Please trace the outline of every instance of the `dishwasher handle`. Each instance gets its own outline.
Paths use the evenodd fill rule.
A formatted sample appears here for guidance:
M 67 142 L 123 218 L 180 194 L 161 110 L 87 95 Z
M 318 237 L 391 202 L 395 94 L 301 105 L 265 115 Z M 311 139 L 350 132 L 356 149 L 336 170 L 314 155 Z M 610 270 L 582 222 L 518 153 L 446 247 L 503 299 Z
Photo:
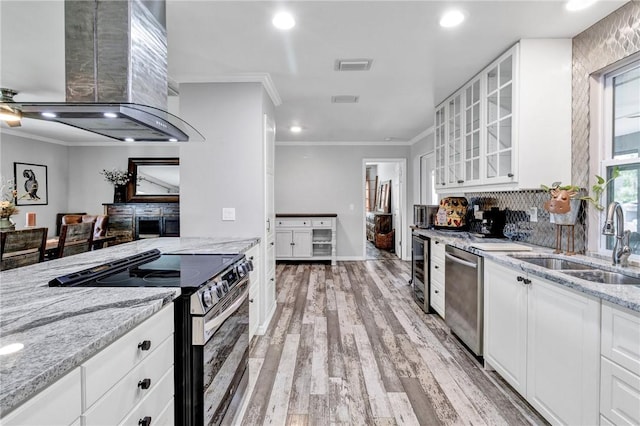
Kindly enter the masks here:
M 464 260 L 456 256 L 454 256 L 448 253 L 445 253 L 445 257 L 450 260 L 456 263 L 458 263 L 470 268 L 477 269 L 478 264 Z

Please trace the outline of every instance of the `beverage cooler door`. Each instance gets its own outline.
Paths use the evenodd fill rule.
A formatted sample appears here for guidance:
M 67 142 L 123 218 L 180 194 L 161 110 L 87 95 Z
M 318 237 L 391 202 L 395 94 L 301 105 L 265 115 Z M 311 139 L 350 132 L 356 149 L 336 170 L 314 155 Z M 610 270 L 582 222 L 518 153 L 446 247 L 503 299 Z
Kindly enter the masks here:
M 414 299 L 425 312 L 429 313 L 429 250 L 430 242 L 429 238 L 417 235 L 413 235 L 412 240 L 412 282 Z

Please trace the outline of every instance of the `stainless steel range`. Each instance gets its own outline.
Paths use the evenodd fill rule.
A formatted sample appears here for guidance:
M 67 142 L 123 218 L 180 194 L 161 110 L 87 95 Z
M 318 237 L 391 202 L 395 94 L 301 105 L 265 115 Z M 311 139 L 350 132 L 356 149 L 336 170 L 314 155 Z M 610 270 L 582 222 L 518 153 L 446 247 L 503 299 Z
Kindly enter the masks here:
M 157 250 L 149 251 L 57 278 L 49 282 L 50 286 L 119 287 L 181 287 L 181 295 L 175 301 L 175 366 L 176 402 L 175 423 L 182 425 L 217 425 L 221 423 L 248 365 L 249 331 L 249 271 L 253 270 L 253 263 L 242 254 L 162 254 Z

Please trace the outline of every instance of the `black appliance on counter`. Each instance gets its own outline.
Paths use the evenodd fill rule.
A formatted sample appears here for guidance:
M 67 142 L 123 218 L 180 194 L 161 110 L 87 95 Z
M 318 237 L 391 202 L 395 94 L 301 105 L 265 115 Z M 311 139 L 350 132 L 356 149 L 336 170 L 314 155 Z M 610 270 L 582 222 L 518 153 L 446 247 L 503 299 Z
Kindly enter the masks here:
M 438 205 L 417 205 L 417 204 L 413 206 L 413 222 L 414 226 L 418 228 L 422 228 L 426 229 L 433 228 L 435 224 L 435 217 L 438 211 L 439 207 Z
M 247 368 L 249 345 L 249 271 L 253 270 L 253 262 L 245 260 L 244 254 L 162 254 L 157 250 L 152 250 L 59 277 L 49 282 L 49 286 L 86 287 L 181 287 L 181 295 L 174 301 L 175 343 L 174 350 L 175 392 L 175 423 L 182 425 L 220 425 Z
M 413 288 L 413 297 L 416 302 L 424 312 L 429 313 L 430 307 L 430 239 L 425 236 L 413 233 L 412 238 L 412 276 L 411 281 Z
M 505 238 L 503 233 L 506 222 L 506 211 L 495 207 L 483 212 L 483 217 L 479 232 L 480 235 L 484 237 L 497 238 Z

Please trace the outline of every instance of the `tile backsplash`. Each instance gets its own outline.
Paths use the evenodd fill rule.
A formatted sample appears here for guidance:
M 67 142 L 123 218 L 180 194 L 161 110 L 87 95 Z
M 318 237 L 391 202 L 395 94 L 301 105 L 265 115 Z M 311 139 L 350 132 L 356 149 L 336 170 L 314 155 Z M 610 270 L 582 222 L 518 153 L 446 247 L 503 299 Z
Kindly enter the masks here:
M 512 229 L 514 241 L 522 241 L 537 245 L 554 248 L 556 244 L 556 225 L 551 223 L 549 214 L 543 207 L 544 202 L 549 199 L 549 194 L 542 190 L 523 190 L 519 191 L 485 192 L 477 193 L 466 193 L 465 196 L 469 202 L 469 209 L 473 210 L 473 205 L 478 205 L 481 210 L 488 210 L 492 207 L 496 207 L 502 210 L 507 210 L 506 223 Z M 575 248 L 575 253 L 585 253 L 585 202 L 583 202 L 580 211 L 577 222 L 574 228 Z M 537 222 L 532 222 L 529 213 L 531 207 L 537 207 Z M 470 222 L 470 232 L 479 231 L 482 222 Z M 562 250 L 567 251 L 567 234 L 569 228 L 565 228 L 562 241 Z

